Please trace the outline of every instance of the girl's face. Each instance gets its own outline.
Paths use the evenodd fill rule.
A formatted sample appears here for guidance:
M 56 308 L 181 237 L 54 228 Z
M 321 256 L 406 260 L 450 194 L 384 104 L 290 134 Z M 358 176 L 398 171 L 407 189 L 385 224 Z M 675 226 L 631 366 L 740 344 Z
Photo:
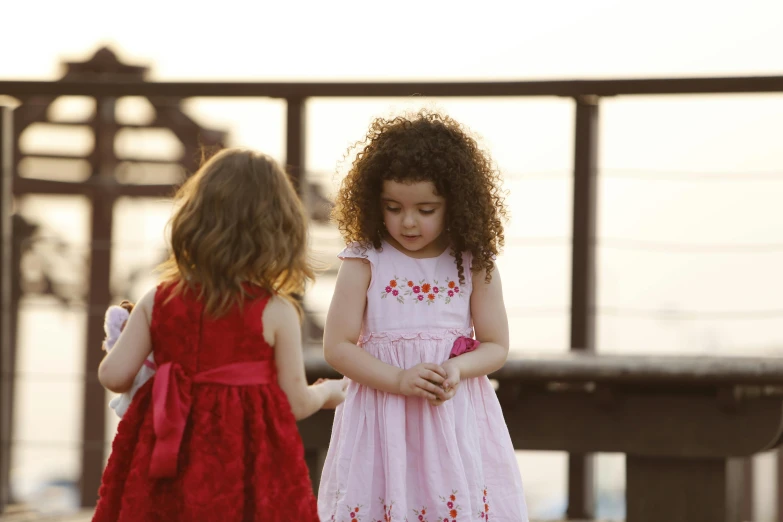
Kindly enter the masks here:
M 436 194 L 435 185 L 431 182 L 425 181 L 409 183 L 403 183 L 392 181 L 384 181 L 381 195 L 384 223 L 390 237 L 389 240 L 392 245 L 412 257 L 434 257 L 441 254 L 445 246 L 445 239 L 442 235 L 445 226 L 446 202 L 444 198 Z

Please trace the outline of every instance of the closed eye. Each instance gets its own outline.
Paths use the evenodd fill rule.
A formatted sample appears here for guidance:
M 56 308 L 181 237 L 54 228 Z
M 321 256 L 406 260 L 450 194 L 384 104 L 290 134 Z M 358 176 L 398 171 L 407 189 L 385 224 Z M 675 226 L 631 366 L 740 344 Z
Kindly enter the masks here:
M 398 207 L 391 207 L 387 206 L 386 209 L 388 211 L 394 213 L 398 212 L 402 209 Z
M 433 209 L 420 209 L 421 214 L 428 215 L 430 215 L 434 213 L 436 211 Z

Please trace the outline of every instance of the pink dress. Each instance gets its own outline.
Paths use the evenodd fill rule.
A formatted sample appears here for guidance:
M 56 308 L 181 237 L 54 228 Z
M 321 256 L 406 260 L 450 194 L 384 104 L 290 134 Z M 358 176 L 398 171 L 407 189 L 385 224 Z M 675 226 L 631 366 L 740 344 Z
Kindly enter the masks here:
M 351 381 L 345 402 L 336 410 L 330 445 L 323 470 L 318 499 L 319 515 L 322 521 L 399 522 L 444 522 L 481 521 L 526 522 L 528 518 L 521 479 L 514 450 L 495 391 L 487 377 L 463 380 L 454 398 L 440 406 L 432 406 L 424 399 L 385 393 Z M 448 249 L 436 258 L 412 259 L 385 242 L 381 251 L 353 244 L 340 253 L 340 258 L 366 258 L 371 264 L 372 275 L 367 295 L 367 305 L 359 345 L 378 359 L 401 368 L 409 368 L 423 362 L 441 363 L 447 360 L 455 338 L 473 335 L 469 301 L 472 288 L 469 253 L 463 254 L 464 284 L 459 282 L 455 260 Z

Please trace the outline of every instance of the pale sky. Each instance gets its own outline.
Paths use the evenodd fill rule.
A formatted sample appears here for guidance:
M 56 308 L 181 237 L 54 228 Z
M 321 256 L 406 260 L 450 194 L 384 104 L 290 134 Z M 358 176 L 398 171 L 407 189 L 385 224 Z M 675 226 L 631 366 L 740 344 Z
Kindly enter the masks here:
M 119 43 L 127 57 L 156 61 L 155 76 L 162 79 L 202 79 L 206 77 L 242 79 L 421 78 L 545 78 L 746 74 L 780 73 L 779 49 L 783 48 L 783 4 L 777 0 L 721 1 L 698 0 L 674 1 L 605 0 L 601 1 L 425 1 L 403 0 L 392 3 L 339 0 L 330 2 L 229 0 L 221 2 L 140 0 L 131 4 L 82 0 L 54 3 L 38 1 L 0 3 L 0 13 L 5 21 L 0 38 L 0 77 L 51 77 L 56 69 L 56 57 L 81 57 L 99 42 Z

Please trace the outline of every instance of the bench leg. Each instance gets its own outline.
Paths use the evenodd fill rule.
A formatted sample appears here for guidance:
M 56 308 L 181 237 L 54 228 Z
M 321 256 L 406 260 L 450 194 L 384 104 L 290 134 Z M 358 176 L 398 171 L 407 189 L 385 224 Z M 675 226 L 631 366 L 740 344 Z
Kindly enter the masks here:
M 627 522 L 740 522 L 744 491 L 742 462 L 738 459 L 703 459 L 664 457 L 643 457 L 628 455 L 626 459 L 626 486 Z

